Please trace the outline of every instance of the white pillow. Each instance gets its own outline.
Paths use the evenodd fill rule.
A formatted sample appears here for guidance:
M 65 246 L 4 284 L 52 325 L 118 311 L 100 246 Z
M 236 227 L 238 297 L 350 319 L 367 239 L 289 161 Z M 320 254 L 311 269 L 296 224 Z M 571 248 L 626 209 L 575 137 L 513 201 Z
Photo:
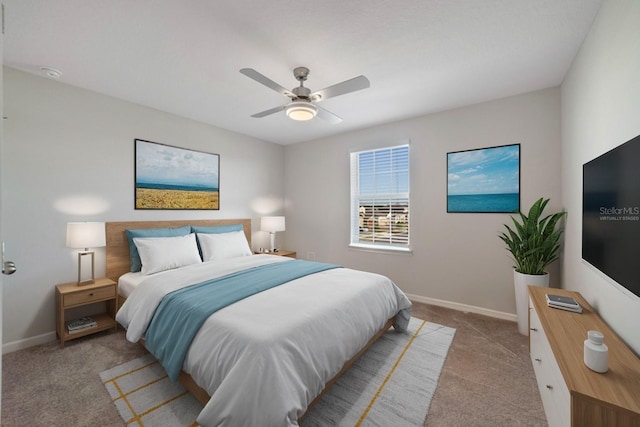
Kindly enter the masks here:
M 197 235 L 202 253 L 202 257 L 203 261 L 208 261 L 226 259 L 235 257 L 248 256 L 253 255 L 247 241 L 244 231 L 235 231 L 226 233 L 206 234 L 198 233 Z
M 132 238 L 138 250 L 142 264 L 141 273 L 147 275 L 159 272 L 201 262 L 194 233 L 188 235 L 175 237 L 141 238 Z

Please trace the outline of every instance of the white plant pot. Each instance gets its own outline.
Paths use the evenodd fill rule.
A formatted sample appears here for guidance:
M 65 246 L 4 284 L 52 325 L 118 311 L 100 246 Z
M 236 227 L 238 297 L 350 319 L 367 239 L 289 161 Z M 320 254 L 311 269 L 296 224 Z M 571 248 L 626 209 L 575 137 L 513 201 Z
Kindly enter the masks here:
M 516 300 L 516 306 L 518 329 L 519 332 L 524 335 L 529 335 L 529 328 L 528 324 L 529 318 L 529 299 L 528 286 L 532 285 L 545 287 L 549 287 L 549 274 L 547 273 L 540 275 L 532 275 L 519 273 L 514 268 L 514 284 Z

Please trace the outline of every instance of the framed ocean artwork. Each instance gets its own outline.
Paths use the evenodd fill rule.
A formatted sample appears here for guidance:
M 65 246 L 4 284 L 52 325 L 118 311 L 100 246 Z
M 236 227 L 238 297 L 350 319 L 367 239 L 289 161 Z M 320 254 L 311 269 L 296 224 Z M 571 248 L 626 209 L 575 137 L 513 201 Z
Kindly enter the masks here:
M 447 153 L 447 213 L 518 213 L 520 209 L 520 144 L 507 145 L 461 151 Z
M 219 175 L 220 155 L 182 148 L 139 139 L 135 139 L 135 209 L 172 209 L 195 210 L 219 210 Z

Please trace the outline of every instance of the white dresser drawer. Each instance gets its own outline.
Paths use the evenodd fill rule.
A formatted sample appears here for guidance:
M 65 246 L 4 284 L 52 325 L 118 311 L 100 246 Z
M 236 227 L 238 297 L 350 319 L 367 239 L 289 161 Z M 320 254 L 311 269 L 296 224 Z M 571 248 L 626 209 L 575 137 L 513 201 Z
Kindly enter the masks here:
M 548 423 L 550 427 L 560 426 L 564 427 L 570 425 L 570 395 L 543 328 L 532 304 L 530 306 L 530 354 L 540 393 L 543 403 Z

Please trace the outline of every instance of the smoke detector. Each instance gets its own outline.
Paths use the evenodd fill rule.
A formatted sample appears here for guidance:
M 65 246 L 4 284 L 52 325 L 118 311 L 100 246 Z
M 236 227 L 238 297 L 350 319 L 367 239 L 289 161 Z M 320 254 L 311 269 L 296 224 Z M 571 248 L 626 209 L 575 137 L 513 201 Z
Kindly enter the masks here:
M 62 73 L 62 72 L 56 69 L 49 67 L 41 67 L 40 69 L 45 75 L 46 76 L 53 79 L 57 79 L 61 77 Z

